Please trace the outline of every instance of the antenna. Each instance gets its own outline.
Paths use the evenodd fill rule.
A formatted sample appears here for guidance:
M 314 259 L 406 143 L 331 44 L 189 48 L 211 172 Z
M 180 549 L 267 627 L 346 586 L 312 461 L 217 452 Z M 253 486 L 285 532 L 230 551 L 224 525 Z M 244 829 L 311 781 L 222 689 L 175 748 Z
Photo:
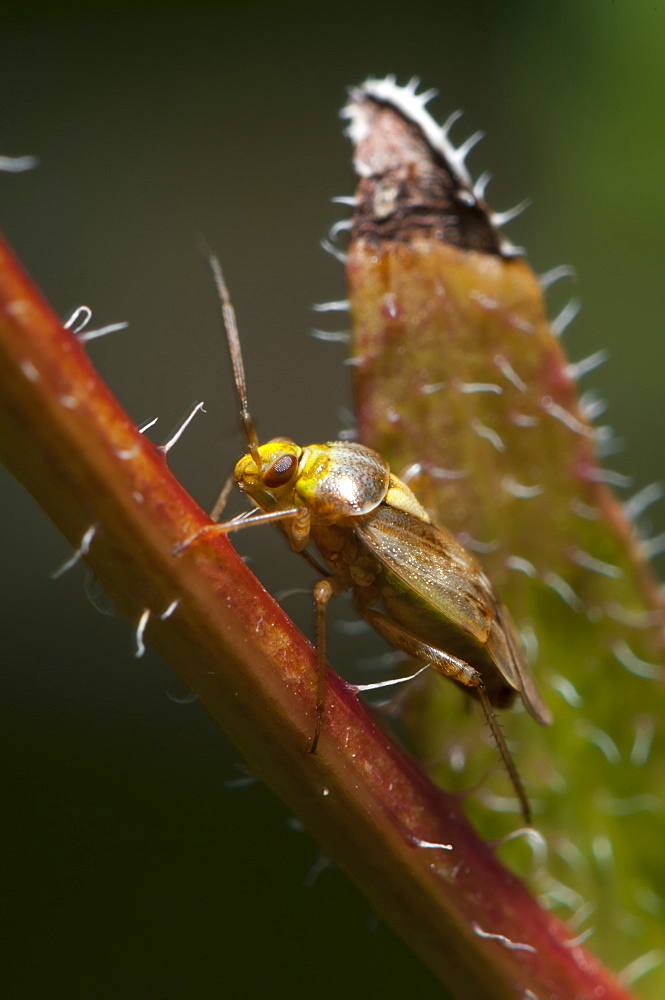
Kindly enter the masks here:
M 250 454 L 259 471 L 261 467 L 261 458 L 258 450 L 259 442 L 254 423 L 248 408 L 245 371 L 242 356 L 235 312 L 231 302 L 228 290 L 218 258 L 209 247 L 204 246 L 204 251 L 211 269 L 220 300 L 223 321 L 233 369 L 234 381 L 240 405 L 241 419 L 246 437 Z

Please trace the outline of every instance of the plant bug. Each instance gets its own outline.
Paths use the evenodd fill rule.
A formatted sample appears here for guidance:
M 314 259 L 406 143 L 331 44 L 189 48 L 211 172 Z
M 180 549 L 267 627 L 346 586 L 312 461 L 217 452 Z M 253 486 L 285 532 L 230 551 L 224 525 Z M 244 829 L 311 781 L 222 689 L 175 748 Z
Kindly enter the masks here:
M 526 823 L 531 822 L 527 796 L 493 709 L 509 707 L 517 694 L 535 720 L 548 725 L 552 717 L 524 660 L 517 628 L 475 558 L 451 535 L 432 520 L 408 486 L 392 474 L 385 460 L 376 452 L 358 443 L 337 441 L 302 447 L 282 437 L 261 446 L 248 407 L 245 375 L 235 315 L 218 259 L 209 253 L 209 261 L 219 293 L 248 453 L 237 463 L 216 504 L 212 519 L 219 517 L 234 481 L 262 513 L 208 526 L 180 546 L 179 552 L 207 533 L 233 531 L 256 523 L 277 522 L 294 551 L 301 553 L 325 576 L 314 587 L 318 660 L 315 728 L 310 750 L 316 752 L 324 716 L 326 655 L 326 608 L 330 598 L 350 588 L 359 614 L 396 648 L 451 679 L 479 701 L 498 750 L 518 798 Z M 325 571 L 305 550 L 312 540 L 326 563 Z

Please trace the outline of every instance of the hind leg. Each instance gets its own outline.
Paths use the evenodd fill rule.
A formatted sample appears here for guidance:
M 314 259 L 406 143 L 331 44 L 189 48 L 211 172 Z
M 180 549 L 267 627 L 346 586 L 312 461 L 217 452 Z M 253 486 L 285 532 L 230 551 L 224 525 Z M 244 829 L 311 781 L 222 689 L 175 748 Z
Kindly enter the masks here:
M 383 614 L 370 608 L 362 608 L 363 616 L 386 640 L 412 657 L 434 668 L 440 673 L 477 692 L 490 731 L 519 801 L 526 824 L 530 825 L 531 817 L 528 799 L 514 761 L 511 755 L 491 703 L 482 677 L 477 670 L 464 661 L 424 642 L 415 635 Z

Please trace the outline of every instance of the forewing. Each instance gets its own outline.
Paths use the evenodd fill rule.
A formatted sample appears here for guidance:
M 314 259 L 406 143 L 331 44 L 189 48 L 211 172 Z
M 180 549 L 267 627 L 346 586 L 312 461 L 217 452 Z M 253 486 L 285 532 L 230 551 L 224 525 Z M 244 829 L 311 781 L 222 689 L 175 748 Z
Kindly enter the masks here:
M 422 600 L 428 603 L 436 614 L 445 616 L 480 642 L 487 643 L 495 616 L 494 611 L 496 600 L 487 580 L 475 560 L 455 539 L 442 529 L 415 516 L 382 504 L 365 517 L 354 519 L 354 526 L 358 534 L 378 561 Z
M 547 725 L 551 720 L 551 713 L 538 692 L 534 680 L 521 652 L 521 643 L 514 624 L 481 568 L 471 554 L 443 529 L 405 512 L 382 505 L 369 515 L 355 521 L 356 531 L 378 561 L 422 600 L 428 603 L 436 614 L 443 615 L 484 645 L 493 662 L 510 686 L 521 694 L 526 708 L 537 721 Z
M 521 641 L 513 621 L 505 607 L 497 600 L 496 609 L 497 616 L 488 645 L 488 650 L 510 684 L 519 691 L 526 708 L 534 719 L 544 725 L 549 725 L 552 721 L 552 714 L 539 692 L 530 669 L 525 662 L 521 650 Z

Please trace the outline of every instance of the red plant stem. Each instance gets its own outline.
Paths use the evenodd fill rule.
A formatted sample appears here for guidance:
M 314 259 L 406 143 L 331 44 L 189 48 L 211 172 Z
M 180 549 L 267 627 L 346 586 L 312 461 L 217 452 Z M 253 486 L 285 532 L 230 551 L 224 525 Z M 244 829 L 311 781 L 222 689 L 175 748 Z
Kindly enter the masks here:
M 315 652 L 241 561 L 225 537 L 208 536 L 175 557 L 172 550 L 210 521 L 169 472 L 162 453 L 139 433 L 96 374 L 80 342 L 64 328 L 22 272 L 7 247 L 0 243 L 0 457 L 77 548 L 88 529 L 95 527 L 86 560 L 118 607 L 134 624 L 149 610 L 146 635 L 245 755 L 252 770 L 272 787 L 321 841 L 325 851 L 346 870 L 378 911 L 459 997 L 524 997 L 527 989 L 540 998 L 628 998 L 629 994 L 588 953 L 573 943 L 566 928 L 541 909 L 467 824 L 456 799 L 439 791 L 371 719 L 352 688 L 329 671 L 325 718 L 317 755 L 307 754 L 314 718 Z M 453 845 L 451 850 L 421 847 L 414 840 Z M 165 621 L 159 618 L 175 600 L 178 607 Z

